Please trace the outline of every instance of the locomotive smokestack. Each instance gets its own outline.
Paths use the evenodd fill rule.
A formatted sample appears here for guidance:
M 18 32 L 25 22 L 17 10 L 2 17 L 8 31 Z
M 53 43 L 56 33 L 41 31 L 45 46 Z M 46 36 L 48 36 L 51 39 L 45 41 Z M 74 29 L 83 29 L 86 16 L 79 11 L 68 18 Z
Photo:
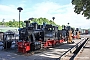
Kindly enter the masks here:
M 66 29 L 66 26 L 64 26 L 64 29 Z
M 27 20 L 23 22 L 26 23 L 26 27 L 28 27 L 30 22 L 31 21 Z
M 79 31 L 79 28 L 76 28 L 76 31 Z

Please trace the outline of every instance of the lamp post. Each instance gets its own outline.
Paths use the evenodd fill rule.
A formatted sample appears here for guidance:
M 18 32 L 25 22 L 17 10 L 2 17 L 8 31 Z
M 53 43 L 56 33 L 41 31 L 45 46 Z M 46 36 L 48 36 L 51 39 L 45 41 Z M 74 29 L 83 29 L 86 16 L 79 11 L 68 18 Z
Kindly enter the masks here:
M 54 23 L 54 21 L 55 17 L 52 17 Z
M 71 23 L 67 23 L 69 27 L 69 25 Z
M 33 18 L 29 18 L 28 20 L 33 20 L 35 18 L 31 17 Z
M 54 21 L 55 17 L 52 17 L 53 21 L 54 24 Z
M 28 21 L 29 19 L 31 24 L 31 22 L 34 18 L 33 17 L 28 19 Z
M 18 7 L 17 10 L 19 10 L 19 29 L 20 27 L 20 13 L 22 9 L 23 11 L 23 8 L 22 7 Z

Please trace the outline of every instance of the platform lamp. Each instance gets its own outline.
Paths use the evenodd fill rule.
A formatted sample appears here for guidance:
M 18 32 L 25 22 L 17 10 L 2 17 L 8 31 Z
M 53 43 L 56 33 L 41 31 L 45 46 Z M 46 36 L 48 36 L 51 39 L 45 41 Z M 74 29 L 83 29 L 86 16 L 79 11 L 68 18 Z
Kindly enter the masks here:
M 55 18 L 56 17 L 52 17 L 54 23 Z
M 69 25 L 71 23 L 67 23 L 69 27 Z
M 33 18 L 29 18 L 28 20 L 33 20 L 35 18 L 31 17 Z
M 27 19 L 31 21 L 35 18 L 32 17 L 32 18 Z M 31 23 L 31 22 L 30 21 L 30 23 Z
M 22 9 L 23 11 L 23 8 L 22 7 L 18 7 L 17 10 L 19 10 L 19 29 L 20 27 L 20 13 Z
M 56 17 L 52 17 L 54 23 L 55 18 Z

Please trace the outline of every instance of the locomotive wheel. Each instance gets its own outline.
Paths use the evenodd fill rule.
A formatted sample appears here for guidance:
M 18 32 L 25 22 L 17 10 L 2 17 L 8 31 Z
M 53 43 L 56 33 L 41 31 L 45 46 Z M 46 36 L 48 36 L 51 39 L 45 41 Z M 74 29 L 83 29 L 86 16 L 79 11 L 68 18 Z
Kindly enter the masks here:
M 31 51 L 35 51 L 35 47 L 34 43 L 31 43 L 30 47 L 31 45 Z
M 4 49 L 11 48 L 11 46 L 12 42 L 4 42 Z
M 52 47 L 55 47 L 55 44 L 52 44 Z

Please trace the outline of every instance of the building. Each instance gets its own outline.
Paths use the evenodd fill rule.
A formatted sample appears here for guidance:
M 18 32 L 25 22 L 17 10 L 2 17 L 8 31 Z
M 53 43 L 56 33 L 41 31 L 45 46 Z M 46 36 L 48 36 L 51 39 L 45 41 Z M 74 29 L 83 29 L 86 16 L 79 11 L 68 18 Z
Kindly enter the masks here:
M 0 41 L 3 40 L 3 32 L 5 32 L 9 30 L 13 32 L 17 35 L 19 34 L 18 29 L 19 28 L 14 27 L 10 27 L 2 25 L 0 25 Z
M 0 25 L 0 32 L 5 32 L 9 30 L 16 32 L 18 32 L 18 28 L 14 27 L 10 27 L 2 25 Z

